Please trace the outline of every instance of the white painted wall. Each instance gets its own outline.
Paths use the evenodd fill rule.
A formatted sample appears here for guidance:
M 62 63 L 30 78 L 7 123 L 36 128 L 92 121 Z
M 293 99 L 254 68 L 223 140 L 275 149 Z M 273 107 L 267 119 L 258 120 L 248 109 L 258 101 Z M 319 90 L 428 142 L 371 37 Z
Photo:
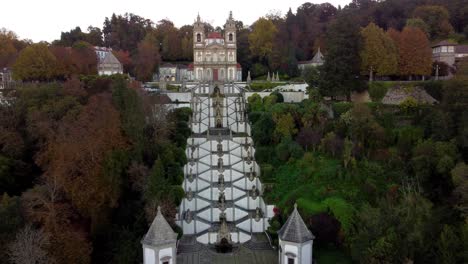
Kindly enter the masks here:
M 172 248 L 165 248 L 159 251 L 159 259 L 158 263 L 160 264 L 164 263 L 160 260 L 165 257 L 170 257 L 169 264 L 172 264 L 175 256 L 173 256 L 173 252 Z
M 299 250 L 297 246 L 286 243 L 285 242 L 283 249 L 283 263 L 287 263 L 288 257 L 287 258 L 286 253 L 290 252 L 291 253 L 296 254 L 294 255 L 298 256 L 298 250 Z M 299 263 L 296 256 L 295 261 L 295 263 Z
M 156 264 L 156 255 L 154 250 L 150 248 L 144 247 L 144 264 Z
M 310 241 L 303 245 L 302 244 L 301 255 L 301 264 L 308 264 L 312 263 L 312 241 Z

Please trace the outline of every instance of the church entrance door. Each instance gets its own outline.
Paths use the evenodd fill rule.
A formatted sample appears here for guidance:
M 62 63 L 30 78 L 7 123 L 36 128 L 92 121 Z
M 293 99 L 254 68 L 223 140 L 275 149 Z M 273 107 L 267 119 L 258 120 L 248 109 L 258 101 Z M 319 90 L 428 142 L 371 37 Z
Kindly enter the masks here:
M 214 81 L 218 81 L 218 69 L 213 69 L 213 79 Z

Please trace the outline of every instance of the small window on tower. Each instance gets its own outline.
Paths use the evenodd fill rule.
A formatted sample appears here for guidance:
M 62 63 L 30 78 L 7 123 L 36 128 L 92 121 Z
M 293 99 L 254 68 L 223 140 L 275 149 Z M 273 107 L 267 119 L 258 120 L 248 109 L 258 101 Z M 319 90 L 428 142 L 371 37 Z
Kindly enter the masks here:
M 231 32 L 229 35 L 229 41 L 233 41 L 233 35 Z
M 201 35 L 199 32 L 197 35 L 197 42 L 201 42 Z

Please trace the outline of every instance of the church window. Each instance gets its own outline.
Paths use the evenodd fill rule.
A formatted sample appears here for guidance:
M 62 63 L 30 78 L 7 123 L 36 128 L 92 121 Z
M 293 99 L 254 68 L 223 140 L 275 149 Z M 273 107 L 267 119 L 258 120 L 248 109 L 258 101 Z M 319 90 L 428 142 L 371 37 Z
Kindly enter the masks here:
M 221 69 L 220 72 L 220 76 L 221 80 L 224 80 L 225 78 L 225 74 L 224 69 Z
M 231 32 L 229 35 L 229 41 L 233 41 L 233 35 Z
M 197 35 L 197 42 L 201 42 L 201 35 L 199 32 Z
M 288 264 L 295 264 L 295 259 L 293 258 L 288 258 Z

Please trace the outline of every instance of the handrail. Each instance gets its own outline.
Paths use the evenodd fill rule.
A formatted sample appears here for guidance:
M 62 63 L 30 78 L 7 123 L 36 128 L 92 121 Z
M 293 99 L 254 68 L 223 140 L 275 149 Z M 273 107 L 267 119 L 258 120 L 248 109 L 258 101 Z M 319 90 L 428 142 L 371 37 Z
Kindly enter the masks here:
M 270 237 L 270 236 L 266 230 L 264 232 L 266 235 L 270 245 L 273 249 L 276 249 L 276 246 L 274 246 Z

